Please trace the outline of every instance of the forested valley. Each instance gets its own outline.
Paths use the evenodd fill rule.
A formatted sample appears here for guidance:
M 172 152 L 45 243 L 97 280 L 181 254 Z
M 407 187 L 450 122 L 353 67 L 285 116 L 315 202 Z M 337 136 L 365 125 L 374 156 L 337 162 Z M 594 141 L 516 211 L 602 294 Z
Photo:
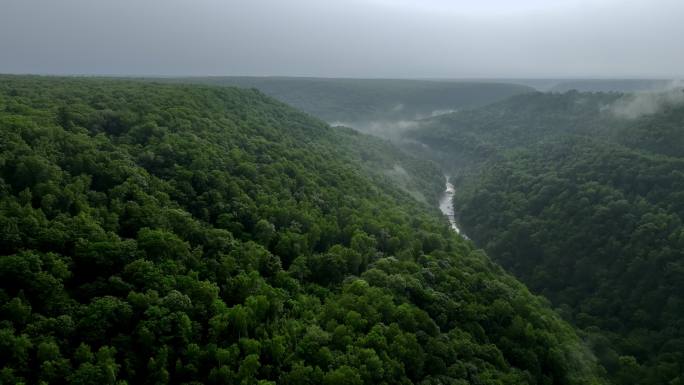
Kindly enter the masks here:
M 614 384 L 684 384 L 684 156 L 684 93 L 680 88 L 659 93 L 630 94 L 577 92 L 524 94 L 484 107 L 442 116 L 421 123 L 420 127 L 405 134 L 408 148 L 415 153 L 434 159 L 453 175 L 457 189 L 454 204 L 459 224 L 473 241 L 535 292 L 545 296 L 562 316 L 576 326 Z
M 340 127 L 333 128 L 255 90 L 141 81 L 4 75 L 0 81 L 0 384 L 471 384 L 603 384 L 605 372 L 571 326 L 556 315 L 545 298 L 534 295 L 468 241 L 455 234 L 434 206 L 444 185 L 441 172 L 433 163 L 409 157 L 387 142 Z M 656 249 L 648 240 L 649 231 L 666 231 L 680 224 L 672 208 L 657 200 L 667 195 L 674 206 L 676 199 L 664 188 L 650 194 L 627 196 L 640 202 L 635 210 L 654 212 L 647 223 L 638 217 L 642 246 L 668 267 L 672 285 L 657 288 L 673 295 L 661 316 L 639 315 L 633 320 L 647 325 L 667 323 L 678 311 L 676 250 Z M 476 241 L 496 243 L 500 236 L 485 239 L 485 229 Z M 592 322 L 598 315 L 589 311 L 582 319 Z M 461 220 L 470 227 L 469 214 L 465 209 Z M 644 286 L 653 281 L 645 274 Z
M 0 385 L 684 385 L 684 49 L 684 0 L 103 0 L 0 0 Z

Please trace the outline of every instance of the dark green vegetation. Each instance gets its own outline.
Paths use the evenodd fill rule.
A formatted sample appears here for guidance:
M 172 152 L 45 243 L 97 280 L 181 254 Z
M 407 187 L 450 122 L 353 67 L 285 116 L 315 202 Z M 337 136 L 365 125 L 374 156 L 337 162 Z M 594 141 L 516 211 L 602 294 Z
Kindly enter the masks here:
M 462 229 L 497 261 L 537 292 L 546 296 L 568 320 L 580 328 L 614 383 L 623 385 L 642 384 L 683 384 L 684 378 L 684 105 L 663 105 L 656 113 L 627 120 L 615 116 L 613 107 L 621 102 L 623 95 L 569 92 L 564 94 L 539 94 L 523 95 L 482 109 L 444 116 L 409 134 L 412 138 L 429 145 L 442 163 L 459 176 L 455 205 Z
M 445 115 L 423 122 L 420 128 L 406 132 L 403 137 L 429 147 L 413 146 L 423 150 L 422 154 L 439 160 L 449 173 L 458 174 L 479 169 L 486 160 L 500 158 L 507 149 L 523 148 L 531 143 L 542 142 L 556 137 L 560 135 L 573 133 L 591 136 L 600 130 L 601 135 L 612 135 L 613 118 L 610 114 L 602 113 L 601 109 L 614 103 L 620 96 L 619 94 L 582 94 L 575 91 L 563 94 L 531 93 L 517 96 L 485 107 Z
M 489 82 L 434 81 L 424 80 L 309 78 L 267 77 L 211 77 L 207 78 L 190 78 L 181 80 L 186 82 L 256 88 L 266 94 L 282 101 L 328 122 L 342 122 L 354 125 L 371 121 L 385 121 L 410 120 L 460 108 L 480 106 L 518 94 L 531 92 L 532 88 L 520 85 Z
M 343 129 L 334 129 L 256 91 L 227 88 L 154 84 L 141 82 L 0 76 L 0 383 L 103 384 L 585 384 L 599 383 L 596 366 L 570 327 L 521 285 L 452 231 L 435 211 L 396 187 L 396 182 L 430 202 L 443 183 L 433 166 L 403 156 L 383 142 Z

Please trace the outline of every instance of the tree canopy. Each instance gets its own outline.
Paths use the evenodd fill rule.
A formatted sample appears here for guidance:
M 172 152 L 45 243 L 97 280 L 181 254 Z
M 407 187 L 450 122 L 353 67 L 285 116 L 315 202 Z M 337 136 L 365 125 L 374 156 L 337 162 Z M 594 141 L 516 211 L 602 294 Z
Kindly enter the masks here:
M 633 97 L 614 93 L 581 93 L 572 91 L 562 94 L 536 94 L 524 95 L 480 109 L 442 117 L 409 134 L 435 148 L 434 157 L 458 175 L 455 207 L 460 225 L 473 240 L 536 293 L 546 296 L 564 317 L 582 330 L 585 338 L 615 384 L 678 384 L 684 382 L 684 269 L 684 151 L 684 107 L 676 105 L 665 106 L 655 113 L 627 120 L 611 113 L 615 101 Z
M 451 231 L 445 219 L 429 206 L 441 187 L 441 175 L 432 164 L 411 159 L 384 142 L 344 129 L 334 129 L 254 90 L 101 79 L 2 76 L 0 80 L 0 338 L 0 383 L 99 384 L 492 384 L 602 384 L 600 369 L 570 326 L 483 253 Z M 401 185 L 386 171 L 399 164 L 411 178 Z

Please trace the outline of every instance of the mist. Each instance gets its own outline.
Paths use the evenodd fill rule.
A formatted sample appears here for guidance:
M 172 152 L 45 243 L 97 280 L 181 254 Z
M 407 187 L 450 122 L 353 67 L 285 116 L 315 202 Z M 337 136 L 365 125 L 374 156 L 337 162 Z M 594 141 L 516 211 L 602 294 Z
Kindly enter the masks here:
M 458 109 L 436 109 L 427 114 L 417 114 L 411 119 L 391 118 L 391 113 L 385 114 L 389 117 L 382 119 L 367 119 L 352 121 L 338 121 L 328 122 L 332 126 L 343 126 L 352 128 L 364 133 L 376 136 L 390 140 L 394 142 L 399 142 L 403 143 L 409 140 L 403 136 L 408 131 L 420 128 L 423 120 L 437 117 L 443 115 L 458 112 Z
M 409 130 L 417 128 L 420 124 L 416 121 L 412 120 L 365 120 L 367 121 L 344 122 L 339 121 L 331 122 L 330 125 L 335 126 L 343 126 L 352 128 L 364 133 L 392 140 L 398 140 L 402 139 L 402 134 Z
M 622 77 L 682 78 L 684 69 L 684 51 L 672 43 L 684 35 L 684 2 L 677 0 L 595 0 L 522 0 L 518 1 L 486 0 L 475 2 L 460 0 L 295 0 L 291 1 L 269 0 L 197 0 L 98 1 L 88 0 L 5 0 L 0 7 L 0 73 L 179 76 L 184 75 L 268 75 L 381 78 Z
M 644 115 L 654 114 L 659 112 L 668 107 L 684 105 L 684 83 L 679 80 L 670 83 L 666 88 L 656 91 L 648 91 L 632 93 L 627 94 L 613 104 L 610 108 L 611 112 L 617 117 L 627 119 L 635 119 Z

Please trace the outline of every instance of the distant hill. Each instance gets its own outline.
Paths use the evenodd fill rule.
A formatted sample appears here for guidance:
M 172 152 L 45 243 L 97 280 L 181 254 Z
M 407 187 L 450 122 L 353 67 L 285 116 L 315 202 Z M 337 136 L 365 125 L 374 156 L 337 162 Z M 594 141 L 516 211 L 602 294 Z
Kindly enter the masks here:
M 571 90 L 575 90 L 583 92 L 630 92 L 651 91 L 662 90 L 672 83 L 672 80 L 666 79 L 589 79 L 585 80 L 562 80 L 547 90 L 554 92 L 565 92 Z
M 172 79 L 177 81 L 249 88 L 256 88 L 266 94 L 328 122 L 355 123 L 374 121 L 412 120 L 463 108 L 485 105 L 514 95 L 534 91 L 529 87 L 520 85 L 494 82 L 481 82 L 383 79 L 304 78 L 286 77 L 207 77 L 198 78 Z
M 600 94 L 579 93 L 575 91 L 561 94 L 537 92 L 517 95 L 505 100 L 486 106 L 444 115 L 422 121 L 414 128 L 407 131 L 402 137 L 407 144 L 420 143 L 413 150 L 424 149 L 422 155 L 438 160 L 448 172 L 455 174 L 465 172 L 470 172 L 492 157 L 498 157 L 506 150 L 521 147 L 563 134 L 582 133 L 596 134 L 597 128 L 603 136 L 607 134 L 615 118 L 603 110 L 620 98 L 621 94 Z

